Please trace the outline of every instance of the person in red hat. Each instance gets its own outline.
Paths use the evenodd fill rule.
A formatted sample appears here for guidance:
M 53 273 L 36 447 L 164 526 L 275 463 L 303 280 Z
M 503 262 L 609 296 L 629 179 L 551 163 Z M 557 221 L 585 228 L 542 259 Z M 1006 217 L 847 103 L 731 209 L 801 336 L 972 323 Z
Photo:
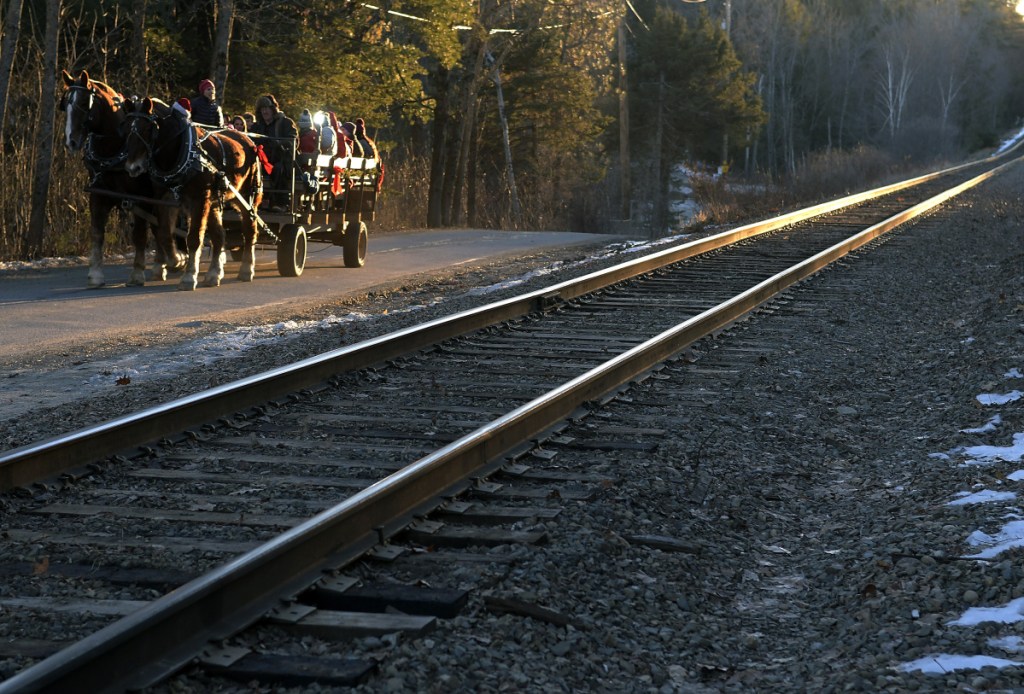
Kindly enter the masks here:
M 190 100 L 186 97 L 181 97 L 172 104 L 172 113 L 183 119 L 185 122 L 191 122 L 191 105 Z
M 225 118 L 221 107 L 216 101 L 216 87 L 210 79 L 203 79 L 198 86 L 199 95 L 191 98 L 192 110 L 192 120 L 199 124 L 221 128 L 225 127 Z

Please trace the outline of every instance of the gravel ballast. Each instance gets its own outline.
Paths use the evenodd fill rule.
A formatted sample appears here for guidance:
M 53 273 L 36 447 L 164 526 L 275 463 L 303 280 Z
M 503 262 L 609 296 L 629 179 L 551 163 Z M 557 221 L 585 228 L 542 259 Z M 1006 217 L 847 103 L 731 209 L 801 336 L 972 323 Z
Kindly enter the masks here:
M 1010 691 L 1024 687 L 1024 611 L 1024 564 L 1020 549 L 1010 549 L 983 561 L 969 558 L 994 538 L 1023 511 L 1018 496 L 954 505 L 984 491 L 1020 494 L 1024 417 L 1024 353 L 1024 171 L 1019 166 L 864 253 L 792 290 L 773 315 L 761 314 L 715 341 L 719 347 L 734 339 L 767 345 L 724 377 L 720 395 L 700 406 L 665 395 L 680 387 L 686 369 L 672 367 L 635 389 L 607 409 L 614 421 L 651 422 L 665 430 L 653 452 L 615 451 L 560 455 L 559 464 L 616 477 L 619 482 L 588 503 L 567 503 L 562 515 L 543 524 L 551 540 L 541 547 L 500 549 L 502 570 L 448 566 L 448 581 L 473 589 L 469 607 L 423 639 L 371 639 L 355 645 L 357 653 L 382 655 L 380 674 L 360 691 L 607 691 L 611 692 Z M 0 443 L 5 449 L 31 441 L 35 431 L 74 428 L 148 401 L 155 388 L 168 398 L 337 346 L 339 332 L 328 330 L 253 349 L 253 360 L 228 360 L 158 383 L 146 382 L 94 400 L 89 414 L 74 404 L 26 413 L 0 423 Z M 404 314 L 395 309 L 458 293 L 459 309 L 498 298 L 501 292 L 481 298 L 458 291 L 497 282 L 561 255 L 552 254 L 488 265 L 445 278 L 415 278 L 401 288 L 320 311 L 339 315 L 355 308 L 392 317 L 346 326 L 344 341 L 355 341 L 453 310 L 452 301 Z M 579 626 L 561 626 L 483 608 L 488 596 L 514 596 L 572 618 Z M 695 552 L 664 552 L 623 539 L 654 534 L 697 544 Z M 199 676 L 161 687 L 164 691 L 254 690 Z M 1007 607 L 973 626 L 971 609 Z M 558 273 L 515 287 L 516 293 L 551 283 Z M 343 648 L 313 641 L 310 654 Z M 978 667 L 998 659 L 1021 662 L 1007 667 Z M 581 260 L 584 252 L 574 249 L 561 259 Z

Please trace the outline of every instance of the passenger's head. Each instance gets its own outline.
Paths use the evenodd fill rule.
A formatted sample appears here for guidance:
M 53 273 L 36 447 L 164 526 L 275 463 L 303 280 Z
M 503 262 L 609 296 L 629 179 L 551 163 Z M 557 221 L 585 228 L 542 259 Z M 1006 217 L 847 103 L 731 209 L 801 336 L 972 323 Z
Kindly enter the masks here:
M 266 123 L 270 123 L 279 110 L 279 106 L 275 97 L 271 93 L 260 97 L 257 101 L 256 106 L 257 113 L 262 120 Z
M 356 125 L 351 122 L 346 122 L 341 125 L 343 131 L 349 138 L 353 138 L 355 133 Z
M 308 109 L 304 109 L 297 120 L 297 126 L 301 132 L 301 130 L 313 129 L 313 119 Z
M 198 93 L 204 96 L 211 100 L 215 98 L 215 85 L 210 79 L 205 79 L 199 82 Z
M 365 121 L 361 118 L 356 118 L 354 125 L 354 131 L 356 136 L 360 138 L 365 138 Z
M 241 115 L 236 115 L 232 117 L 231 122 L 232 127 L 239 131 L 246 132 L 248 128 L 248 125 L 245 118 Z

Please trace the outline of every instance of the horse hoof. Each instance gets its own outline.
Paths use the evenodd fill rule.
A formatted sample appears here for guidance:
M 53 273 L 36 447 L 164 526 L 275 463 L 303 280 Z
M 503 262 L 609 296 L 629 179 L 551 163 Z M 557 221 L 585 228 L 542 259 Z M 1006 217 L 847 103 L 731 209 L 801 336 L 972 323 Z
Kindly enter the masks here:
M 99 289 L 105 287 L 105 282 L 103 281 L 96 282 L 90 281 L 87 285 L 87 289 Z
M 238 274 L 237 279 L 243 282 L 252 282 L 254 278 L 254 274 L 245 273 L 247 274 Z
M 141 277 L 133 273 L 126 282 L 126 286 L 145 286 L 145 278 L 144 273 Z
M 216 277 L 212 278 L 207 278 L 204 283 L 204 286 L 209 287 L 219 287 L 221 283 L 221 279 Z
M 178 283 L 177 289 L 181 291 L 195 291 L 197 286 L 193 283 Z

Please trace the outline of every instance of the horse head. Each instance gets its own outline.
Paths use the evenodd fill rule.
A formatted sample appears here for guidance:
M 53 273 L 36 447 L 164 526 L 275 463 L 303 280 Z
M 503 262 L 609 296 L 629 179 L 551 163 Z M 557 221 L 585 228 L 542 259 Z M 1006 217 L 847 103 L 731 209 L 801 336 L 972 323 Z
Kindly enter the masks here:
M 64 88 L 59 107 L 66 113 L 65 138 L 65 146 L 72 151 L 78 151 L 82 149 L 91 134 L 114 134 L 119 120 L 120 95 L 106 84 L 90 79 L 85 69 L 75 78 L 65 70 L 62 74 Z
M 178 115 L 163 101 L 147 97 L 143 99 L 125 103 L 125 120 L 121 127 L 121 132 L 124 139 L 125 169 L 130 176 L 136 177 L 148 171 L 156 178 L 176 168 L 187 155 L 192 143 L 190 136 L 192 126 L 185 118 Z
M 125 170 L 132 177 L 137 177 L 148 171 L 159 134 L 158 116 L 154 112 L 154 102 L 150 97 L 125 103 L 125 120 L 122 126 L 122 134 L 124 138 Z

